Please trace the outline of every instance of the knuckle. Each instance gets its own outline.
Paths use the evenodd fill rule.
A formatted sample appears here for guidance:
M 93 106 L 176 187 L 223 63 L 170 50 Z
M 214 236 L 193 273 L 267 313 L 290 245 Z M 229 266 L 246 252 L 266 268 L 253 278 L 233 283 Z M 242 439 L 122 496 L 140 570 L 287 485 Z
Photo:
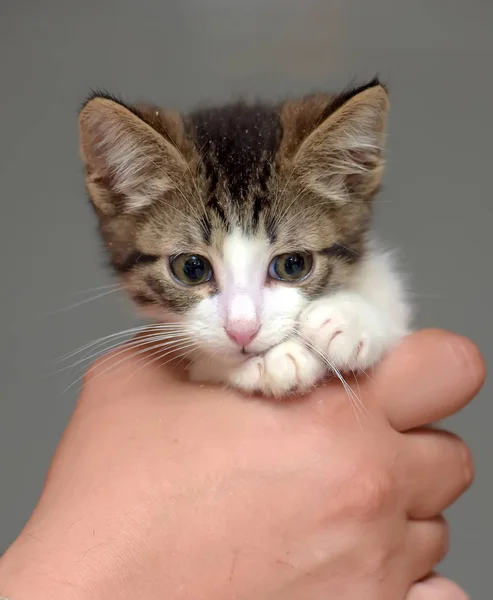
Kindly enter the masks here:
M 377 463 L 378 464 L 368 465 L 354 473 L 350 485 L 349 494 L 347 507 L 354 516 L 362 520 L 373 520 L 374 518 L 386 513 L 392 505 L 396 502 L 397 496 L 397 484 L 389 469 L 384 466 Z

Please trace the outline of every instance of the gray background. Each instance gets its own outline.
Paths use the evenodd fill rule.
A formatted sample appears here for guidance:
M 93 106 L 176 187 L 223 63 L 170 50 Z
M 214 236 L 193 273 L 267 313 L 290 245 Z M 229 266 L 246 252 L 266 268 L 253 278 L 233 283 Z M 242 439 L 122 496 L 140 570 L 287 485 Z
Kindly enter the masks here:
M 78 106 L 91 87 L 104 87 L 131 100 L 146 99 L 179 108 L 235 97 L 242 93 L 270 98 L 322 89 L 334 90 L 379 72 L 390 86 L 392 106 L 386 186 L 378 205 L 377 226 L 391 246 L 399 247 L 406 270 L 411 273 L 419 311 L 418 326 L 441 326 L 471 336 L 491 360 L 493 353 L 491 308 L 493 304 L 491 237 L 493 209 L 491 198 L 492 164 L 492 113 L 493 3 L 486 0 L 359 0 L 121 0 L 2 0 L 0 11 L 0 393 L 0 551 L 4 550 L 22 527 L 37 499 L 49 461 L 73 407 L 78 387 L 62 392 L 81 373 L 76 369 L 56 374 L 53 360 L 100 336 L 132 326 L 135 321 L 129 302 L 112 293 L 68 310 L 59 310 L 98 294 L 98 290 L 83 292 L 112 282 L 104 266 L 92 214 L 86 201 L 78 157 L 76 119 Z M 477 455 L 477 484 L 449 513 L 453 546 L 442 570 L 460 582 L 476 600 L 491 598 L 492 483 L 491 386 L 487 384 L 479 398 L 465 411 L 450 421 L 450 427 L 464 436 Z

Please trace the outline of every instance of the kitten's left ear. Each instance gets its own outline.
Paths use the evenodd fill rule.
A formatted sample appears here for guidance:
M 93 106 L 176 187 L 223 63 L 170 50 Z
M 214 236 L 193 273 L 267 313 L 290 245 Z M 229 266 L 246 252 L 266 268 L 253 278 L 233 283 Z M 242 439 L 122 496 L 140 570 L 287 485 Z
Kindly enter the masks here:
M 343 96 L 335 99 L 339 106 L 303 141 L 295 157 L 295 169 L 301 178 L 302 184 L 314 192 L 335 202 L 342 203 L 354 198 L 370 199 L 379 187 L 383 169 L 382 153 L 389 105 L 387 92 L 383 86 L 377 83 L 350 96 L 345 102 Z

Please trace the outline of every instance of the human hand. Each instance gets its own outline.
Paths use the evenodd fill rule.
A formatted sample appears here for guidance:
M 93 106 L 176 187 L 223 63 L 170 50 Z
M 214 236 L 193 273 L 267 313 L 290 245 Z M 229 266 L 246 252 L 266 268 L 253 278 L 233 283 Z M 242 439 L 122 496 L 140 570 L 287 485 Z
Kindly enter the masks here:
M 425 331 L 410 336 L 379 367 L 371 377 L 352 386 L 366 409 L 351 404 L 342 386 L 333 382 L 298 400 L 282 402 L 248 399 L 230 391 L 183 382 L 179 373 L 132 355 L 131 348 L 98 362 L 86 378 L 77 407 L 53 461 L 39 504 L 17 540 L 0 561 L 0 592 L 17 600 L 107 600 L 152 599 L 325 600 L 462 600 L 464 593 L 440 577 L 414 584 L 432 571 L 447 549 L 447 527 L 439 514 L 471 484 L 473 471 L 470 454 L 462 442 L 447 432 L 419 429 L 460 409 L 476 394 L 484 379 L 484 365 L 476 348 L 466 339 L 439 331 Z

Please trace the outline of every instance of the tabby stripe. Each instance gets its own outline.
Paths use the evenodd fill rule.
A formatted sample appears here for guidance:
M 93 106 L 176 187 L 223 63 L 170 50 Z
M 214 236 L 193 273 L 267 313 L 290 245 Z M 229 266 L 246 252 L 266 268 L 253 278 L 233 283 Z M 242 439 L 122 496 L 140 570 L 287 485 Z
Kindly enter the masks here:
M 142 305 L 154 304 L 156 303 L 155 299 L 148 295 L 144 293 L 136 293 L 132 295 L 134 300 L 137 304 Z
M 229 225 L 228 224 L 224 211 L 220 205 L 216 197 L 212 197 L 209 201 L 208 203 L 208 207 L 213 210 L 214 210 L 225 226 Z
M 145 282 L 150 289 L 160 298 L 166 296 L 166 289 L 159 279 L 156 278 L 149 275 L 145 278 Z
M 207 216 L 203 216 L 200 220 L 200 224 L 202 231 L 202 236 L 205 244 L 209 245 L 211 241 L 211 237 L 212 229 L 211 223 L 208 217 Z
M 269 216 L 266 220 L 265 225 L 267 234 L 269 238 L 271 244 L 275 243 L 277 239 L 277 235 L 275 219 L 271 216 Z
M 264 199 L 261 196 L 257 195 L 254 200 L 253 207 L 252 219 L 252 223 L 254 230 L 258 227 L 259 220 L 260 214 L 261 211 L 264 203 Z
M 120 264 L 115 264 L 116 269 L 121 273 L 126 273 L 130 271 L 137 266 L 148 264 L 151 264 L 158 261 L 161 257 L 158 255 L 147 254 L 136 251 L 134 251 Z
M 346 260 L 350 262 L 356 262 L 360 257 L 359 253 L 348 246 L 340 244 L 336 242 L 331 246 L 322 250 L 323 254 L 329 257 L 334 257 L 340 259 Z

